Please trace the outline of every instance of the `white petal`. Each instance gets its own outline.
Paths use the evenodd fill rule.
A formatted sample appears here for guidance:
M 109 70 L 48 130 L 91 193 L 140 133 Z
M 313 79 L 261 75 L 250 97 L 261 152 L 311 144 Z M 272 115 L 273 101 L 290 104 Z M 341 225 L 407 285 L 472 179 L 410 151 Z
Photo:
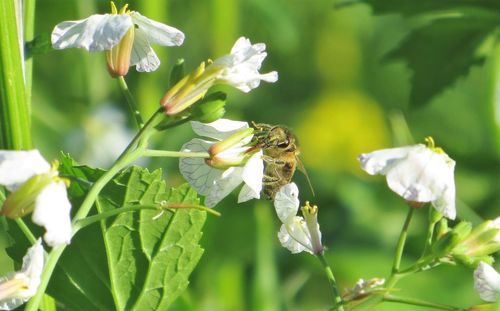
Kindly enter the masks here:
M 14 191 L 22 184 L 35 175 L 46 173 L 50 170 L 50 165 L 40 154 L 38 150 L 24 151 L 6 151 L 2 150 L 0 153 L 0 185 L 6 186 L 9 191 Z
M 236 187 L 242 183 L 242 176 L 241 178 L 242 171 L 242 167 L 230 167 L 224 171 L 220 177 L 214 180 L 214 186 L 211 190 L 207 195 L 204 202 L 207 207 L 213 207 L 233 191 Z M 212 168 L 214 170 L 218 170 L 213 168 Z
M 474 287 L 478 292 L 481 298 L 485 301 L 491 302 L 495 302 L 499 296 L 500 290 L 500 273 L 496 272 L 494 268 L 484 262 L 480 262 L 479 266 L 477 268 L 474 272 Z
M 34 211 L 32 217 L 33 222 L 41 226 L 45 227 L 46 231 L 44 238 L 48 245 L 53 247 L 70 243 L 72 231 L 70 215 L 71 205 L 67 197 L 66 186 L 64 182 L 60 181 L 52 183 L 45 187 L 37 197 Z
M 40 283 L 41 274 L 43 269 L 44 255 L 44 251 L 40 239 L 31 247 L 23 258 L 23 265 L 21 271 L 9 274 L 8 276 L 0 278 L 0 310 L 12 310 L 20 306 L 32 297 L 36 292 Z M 4 293 L 2 289 L 6 289 Z
M 220 178 L 223 172 L 222 170 L 216 170 L 206 164 L 204 158 L 180 158 L 179 165 L 180 172 L 191 186 L 200 194 L 205 196 L 211 192 L 214 186 L 214 180 Z M 181 150 L 184 152 L 206 152 L 213 143 L 198 139 L 195 138 L 182 146 Z
M 195 133 L 201 136 L 207 137 L 219 140 L 222 140 L 227 137 L 243 129 L 249 128 L 248 122 L 235 121 L 227 119 L 219 119 L 215 121 L 210 123 L 203 123 L 195 121 L 191 121 L 191 125 Z
M 77 48 L 83 48 L 90 52 L 109 50 L 118 43 L 129 29 L 133 26 L 132 19 L 129 15 L 125 14 L 115 15 L 117 14 L 107 14 L 101 15 L 97 14 L 91 16 L 86 19 L 75 21 L 67 21 L 57 24 L 52 33 L 51 39 L 53 48 L 58 49 L 62 49 L 74 47 Z
M 29 247 L 27 254 L 23 258 L 23 262 L 21 272 L 30 278 L 30 288 L 34 290 L 33 295 L 36 290 L 40 282 L 40 278 L 43 270 L 44 260 L 44 251 L 43 247 L 41 243 L 41 239 L 38 239 L 33 246 Z
M 274 204 L 278 217 L 283 223 L 287 223 L 293 217 L 297 214 L 300 203 L 298 198 L 299 192 L 298 188 L 295 183 L 291 183 L 281 187 L 279 191 L 277 192 L 274 200 Z
M 139 72 L 151 72 L 156 70 L 160 66 L 160 61 L 151 46 L 148 40 L 146 35 L 144 34 L 144 30 L 136 29 L 135 31 L 133 47 L 132 48 L 130 66 L 136 66 L 136 70 Z
M 255 191 L 246 184 L 244 184 L 238 196 L 238 203 L 240 203 L 248 201 L 252 199 L 259 199 L 260 197 L 260 192 L 257 192 Z
M 143 16 L 139 13 L 134 11 L 135 12 L 130 13 L 134 23 L 138 26 L 138 30 L 142 30 L 142 32 L 146 37 L 149 42 L 165 46 L 178 46 L 182 44 L 185 37 L 183 33 L 179 30 L 175 28 L 155 21 L 147 18 Z
M 283 247 L 287 248 L 293 253 L 298 253 L 304 251 L 306 251 L 312 254 L 312 245 L 310 241 L 310 238 L 307 227 L 305 223 L 301 217 L 295 216 L 289 222 L 282 225 L 278 234 L 278 237 Z
M 391 168 L 398 160 L 403 159 L 411 152 L 417 148 L 417 146 L 406 147 L 385 149 L 384 149 L 365 154 L 361 154 L 358 158 L 361 163 L 362 169 L 366 171 L 369 175 L 382 174 L 386 174 L 387 170 Z M 424 145 L 417 145 L 422 146 Z

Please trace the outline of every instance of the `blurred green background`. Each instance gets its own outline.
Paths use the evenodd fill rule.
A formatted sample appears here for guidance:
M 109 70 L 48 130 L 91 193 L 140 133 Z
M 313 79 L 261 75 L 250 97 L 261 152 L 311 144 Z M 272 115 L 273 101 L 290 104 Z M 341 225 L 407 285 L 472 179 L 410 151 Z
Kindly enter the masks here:
M 129 1 L 130 8 L 152 18 L 178 28 L 186 34 L 184 46 L 172 48 L 154 47 L 162 62 L 158 71 L 142 75 L 131 69 L 126 79 L 145 117 L 157 109 L 159 100 L 167 88 L 170 69 L 178 58 L 185 58 L 187 71 L 195 68 L 201 61 L 227 54 L 238 36 L 247 36 L 253 43 L 266 42 L 268 54 L 262 72 L 279 71 L 279 81 L 274 84 L 264 83 L 247 95 L 228 88 L 227 118 L 286 125 L 293 129 L 301 143 L 301 155 L 316 191 L 315 197 L 309 192 L 304 176 L 297 172 L 295 179 L 301 190 L 301 199 L 311 201 L 319 206 L 319 219 L 329 259 L 341 288 L 352 287 L 359 278 L 384 277 L 389 274 L 396 241 L 407 210 L 404 202 L 387 188 L 383 177 L 372 177 L 362 172 L 356 159 L 360 153 L 409 143 L 420 142 L 429 134 L 456 162 L 458 217 L 477 223 L 480 218 L 494 218 L 500 213 L 499 158 L 500 148 L 498 115 L 500 111 L 496 98 L 496 59 L 490 58 L 425 106 L 409 109 L 410 73 L 403 62 L 381 62 L 383 55 L 396 46 L 410 28 L 409 21 L 396 14 L 375 18 L 367 5 L 357 5 L 335 10 L 332 0 L 301 1 L 297 0 L 173 0 L 168 1 Z M 221 218 L 209 217 L 202 241 L 205 253 L 191 278 L 189 289 L 174 305 L 173 310 L 325 310 L 332 304 L 328 283 L 316 259 L 308 254 L 293 255 L 279 245 L 277 238 L 279 223 L 269 202 L 260 200 L 237 205 L 235 193 L 216 208 L 224 214 Z M 106 168 L 121 151 L 135 131 L 116 81 L 110 78 L 106 70 L 104 55 L 73 49 L 37 55 L 34 62 L 33 125 L 34 143 L 48 159 L 57 158 L 61 150 L 68 152 L 79 161 Z M 397 294 L 465 307 L 481 301 L 473 289 L 472 271 L 466 268 L 441 266 L 430 272 L 424 272 L 399 283 Z M 36 34 L 49 33 L 57 23 L 109 11 L 108 1 L 72 1 L 38 0 L 36 15 Z M 414 260 L 420 253 L 425 231 L 426 209 L 417 213 L 411 226 L 406 257 Z M 186 125 L 157 138 L 155 147 L 175 151 L 194 135 Z M 175 159 L 155 159 L 141 162 L 152 169 L 163 168 L 167 185 L 176 186 L 183 183 Z M 416 307 L 385 303 L 376 310 L 422 310 Z M 5 254 L 1 253 L 1 274 L 12 269 Z

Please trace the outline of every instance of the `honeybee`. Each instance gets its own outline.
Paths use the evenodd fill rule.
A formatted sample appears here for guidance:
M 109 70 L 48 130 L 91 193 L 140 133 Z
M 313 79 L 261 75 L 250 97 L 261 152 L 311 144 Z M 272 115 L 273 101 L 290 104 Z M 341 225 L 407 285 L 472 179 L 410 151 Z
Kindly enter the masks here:
M 293 176 L 297 168 L 305 174 L 311 190 L 314 194 L 309 178 L 302 163 L 299 158 L 300 150 L 298 146 L 298 142 L 296 137 L 287 127 L 280 125 L 272 125 L 252 122 L 252 125 L 255 129 L 254 137 L 255 147 L 263 149 L 263 160 L 265 163 L 265 167 L 263 181 L 263 192 L 267 199 L 273 200 L 276 194 L 281 187 L 291 182 Z

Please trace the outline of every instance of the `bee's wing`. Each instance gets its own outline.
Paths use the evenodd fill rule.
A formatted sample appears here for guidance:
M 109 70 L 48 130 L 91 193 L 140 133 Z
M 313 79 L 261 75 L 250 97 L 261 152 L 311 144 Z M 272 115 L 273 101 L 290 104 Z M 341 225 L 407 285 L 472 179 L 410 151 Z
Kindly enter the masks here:
M 297 155 L 296 157 L 297 167 L 299 171 L 301 171 L 305 176 L 308 184 L 312 193 L 314 197 L 315 195 L 315 193 L 310 179 L 306 169 L 301 160 Z

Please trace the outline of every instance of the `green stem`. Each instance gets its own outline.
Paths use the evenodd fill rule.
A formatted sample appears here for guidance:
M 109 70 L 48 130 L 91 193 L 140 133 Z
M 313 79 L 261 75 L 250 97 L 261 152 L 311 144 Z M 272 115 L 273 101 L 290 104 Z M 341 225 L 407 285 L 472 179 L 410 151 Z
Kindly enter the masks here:
M 138 106 L 133 96 L 130 91 L 126 82 L 123 76 L 120 76 L 116 79 L 118 80 L 119 86 L 128 104 L 128 106 L 131 112 L 134 117 L 139 128 L 142 128 L 144 125 Z
M 28 227 L 21 218 L 16 218 L 15 221 L 17 225 L 26 237 L 30 243 L 31 244 L 32 244 L 36 243 L 37 239 Z
M 146 148 L 147 140 L 154 131 L 154 125 L 158 117 L 163 116 L 163 110 L 159 109 L 149 120 L 143 128 L 139 132 L 128 146 L 109 170 L 100 177 L 93 185 L 90 189 L 76 214 L 73 219 L 73 226 L 80 220 L 85 218 L 90 211 L 100 192 L 105 186 L 119 171 L 138 158 L 139 158 Z M 63 245 L 53 249 L 48 256 L 41 278 L 41 281 L 36 294 L 30 300 L 25 307 L 25 311 L 36 311 L 40 303 L 51 276 L 60 257 L 67 245 Z M 73 236 L 77 232 L 74 229 Z
M 324 256 L 324 252 L 320 252 L 322 253 L 316 254 L 317 257 L 321 263 L 324 269 L 324 271 L 330 284 L 334 299 L 334 305 L 333 310 L 343 311 L 344 310 L 343 306 L 343 302 L 338 290 L 335 278 L 332 270 L 325 258 Z
M 35 14 L 36 0 L 23 0 L 24 16 L 24 42 L 32 41 L 34 37 L 35 19 Z M 32 77 L 33 57 L 26 59 L 25 55 L 25 72 L 26 94 L 26 99 L 29 107 L 31 107 L 32 85 Z
M 23 69 L 16 20 L 16 13 L 13 0 L 4 0 L 0 2 L 0 107 L 0 149 L 10 149 L 17 150 L 32 148 L 30 126 L 30 108 L 26 96 L 25 83 L 23 75 Z
M 448 305 L 435 303 L 422 300 L 418 299 L 399 297 L 391 295 L 386 295 L 383 297 L 383 301 L 412 305 L 432 308 L 442 310 L 451 310 L 455 311 L 466 310 L 464 309 L 463 309 Z
M 155 128 L 159 131 L 161 131 L 175 127 L 176 127 L 185 123 L 192 120 L 193 118 L 190 116 L 189 116 L 181 119 L 170 122 L 166 124 L 160 124 Z
M 143 156 L 152 157 L 181 157 L 202 158 L 210 158 L 210 155 L 206 152 L 183 152 L 171 151 L 159 150 L 155 150 L 147 149 L 149 150 L 145 150 Z
M 410 207 L 409 208 L 408 213 L 405 222 L 401 231 L 397 245 L 394 259 L 393 263 L 392 272 L 393 274 L 398 272 L 400 268 L 400 265 L 404 248 L 407 236 L 409 224 L 410 224 L 414 212 L 414 208 Z

